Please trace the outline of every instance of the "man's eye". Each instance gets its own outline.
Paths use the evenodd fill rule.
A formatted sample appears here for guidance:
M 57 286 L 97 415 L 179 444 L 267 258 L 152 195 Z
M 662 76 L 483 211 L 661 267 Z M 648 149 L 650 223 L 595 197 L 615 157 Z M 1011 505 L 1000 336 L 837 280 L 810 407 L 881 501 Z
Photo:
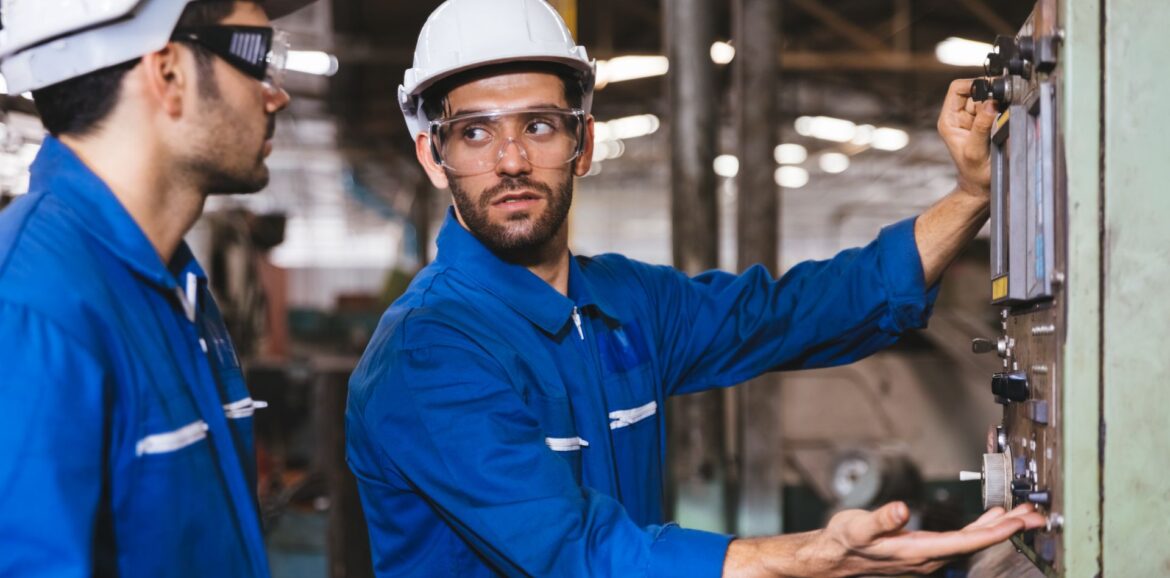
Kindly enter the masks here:
M 529 135 L 542 136 L 546 136 L 552 134 L 556 131 L 555 125 L 546 121 L 534 121 L 529 123 L 527 131 Z
M 476 143 L 489 141 L 492 135 L 486 130 L 480 127 L 468 127 L 462 131 L 463 139 L 470 142 L 476 142 Z

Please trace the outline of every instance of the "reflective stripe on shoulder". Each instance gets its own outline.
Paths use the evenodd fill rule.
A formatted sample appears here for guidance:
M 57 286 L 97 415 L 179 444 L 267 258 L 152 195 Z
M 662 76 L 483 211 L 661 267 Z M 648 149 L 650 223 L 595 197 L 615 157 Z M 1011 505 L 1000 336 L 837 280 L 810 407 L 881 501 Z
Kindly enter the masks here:
M 560 452 L 569 451 L 577 451 L 590 445 L 587 441 L 579 437 L 567 438 L 552 438 L 550 437 L 545 439 L 546 443 L 551 450 Z
M 268 406 L 267 402 L 255 400 L 249 397 L 227 404 L 223 406 L 227 419 L 238 419 L 252 417 L 256 409 L 262 409 Z
M 206 438 L 209 427 L 202 419 L 173 431 L 150 435 L 139 440 L 136 446 L 136 455 L 159 454 L 173 452 L 194 444 Z
M 644 405 L 636 408 L 610 412 L 608 415 L 611 420 L 610 425 L 611 430 L 617 429 L 629 426 L 651 416 L 656 414 L 657 410 L 657 405 L 656 401 L 652 401 Z

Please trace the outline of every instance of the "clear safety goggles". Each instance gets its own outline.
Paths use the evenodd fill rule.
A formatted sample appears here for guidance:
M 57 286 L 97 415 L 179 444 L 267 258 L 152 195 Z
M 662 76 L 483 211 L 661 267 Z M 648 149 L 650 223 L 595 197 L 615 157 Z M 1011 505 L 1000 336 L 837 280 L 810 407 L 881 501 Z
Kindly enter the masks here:
M 543 108 L 521 109 L 465 114 L 430 122 L 430 141 L 433 155 L 439 164 L 458 175 L 469 176 L 491 172 L 505 156 L 510 145 L 515 144 L 521 157 L 534 167 L 549 169 L 561 168 L 579 157 L 584 150 L 585 112 L 579 109 Z
M 268 27 L 221 25 L 177 29 L 172 36 L 172 40 L 193 42 L 208 50 L 245 74 L 259 81 L 272 93 L 283 91 L 285 74 L 290 46 L 288 33 Z

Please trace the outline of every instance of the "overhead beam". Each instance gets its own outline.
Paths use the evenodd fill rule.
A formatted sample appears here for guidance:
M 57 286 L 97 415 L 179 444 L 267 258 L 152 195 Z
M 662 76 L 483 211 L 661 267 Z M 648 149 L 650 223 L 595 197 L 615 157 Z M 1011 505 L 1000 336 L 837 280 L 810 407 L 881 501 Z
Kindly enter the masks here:
M 962 5 L 978 19 L 997 33 L 1012 33 L 1016 28 L 992 9 L 982 0 L 959 0 Z
M 881 39 L 862 28 L 850 22 L 834 11 L 824 6 L 817 0 L 790 0 L 792 4 L 815 18 L 860 48 L 877 52 L 885 51 L 888 47 Z
M 906 54 L 891 51 L 873 52 L 842 52 L 838 53 L 794 52 L 784 51 L 779 58 L 781 69 L 787 71 L 819 72 L 826 71 L 876 71 L 896 73 L 947 73 L 960 76 L 980 70 L 980 67 L 958 67 L 942 63 L 933 54 L 923 53 Z

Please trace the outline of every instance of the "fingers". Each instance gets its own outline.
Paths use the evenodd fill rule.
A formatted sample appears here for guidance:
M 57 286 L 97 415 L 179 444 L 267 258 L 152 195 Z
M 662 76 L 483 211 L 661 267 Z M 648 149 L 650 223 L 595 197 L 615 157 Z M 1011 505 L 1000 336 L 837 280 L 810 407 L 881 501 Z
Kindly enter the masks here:
M 944 111 L 963 111 L 970 96 L 972 84 L 974 79 L 959 79 L 954 81 L 950 84 L 943 108 Z
M 1005 511 L 999 507 L 995 507 L 990 509 L 980 516 L 977 520 L 966 526 L 966 528 L 973 528 L 982 527 L 993 523 L 1005 515 Z
M 847 537 L 853 545 L 860 546 L 871 543 L 884 536 L 897 532 L 902 529 L 909 520 L 909 510 L 904 502 L 894 502 L 885 505 L 871 513 L 858 516 L 849 527 L 847 531 Z
M 972 132 L 980 138 L 985 138 L 989 139 L 992 127 L 998 114 L 993 102 L 988 101 L 981 104 L 977 109 L 972 128 Z

